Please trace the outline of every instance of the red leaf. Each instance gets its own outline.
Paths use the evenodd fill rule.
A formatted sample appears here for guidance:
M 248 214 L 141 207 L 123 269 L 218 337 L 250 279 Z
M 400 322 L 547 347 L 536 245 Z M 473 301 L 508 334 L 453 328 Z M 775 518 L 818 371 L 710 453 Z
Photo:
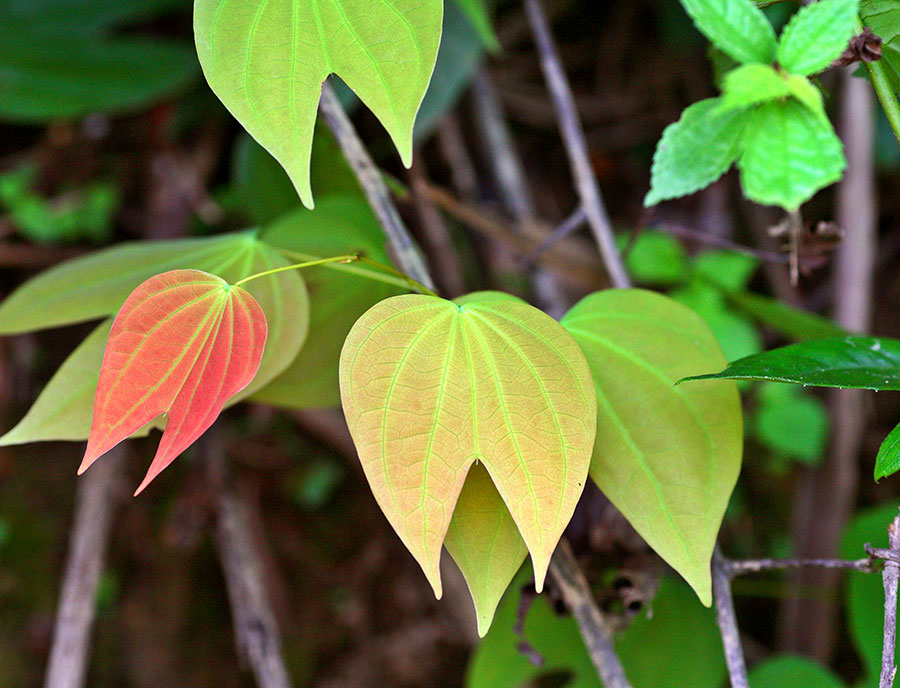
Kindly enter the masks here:
M 116 316 L 106 348 L 95 400 L 93 420 L 80 475 L 100 456 L 163 413 L 167 414 L 166 427 L 149 471 L 135 494 L 139 493 L 214 422 L 227 400 L 245 388 L 256 374 L 265 346 L 267 326 L 263 310 L 248 292 L 208 273 L 195 270 L 175 270 L 150 278 L 132 292 Z

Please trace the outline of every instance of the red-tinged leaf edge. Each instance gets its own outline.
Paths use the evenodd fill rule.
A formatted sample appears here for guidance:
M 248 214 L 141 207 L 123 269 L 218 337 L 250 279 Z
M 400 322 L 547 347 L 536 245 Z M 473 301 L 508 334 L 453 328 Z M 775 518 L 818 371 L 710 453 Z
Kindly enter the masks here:
M 84 458 L 77 473 L 82 474 L 95 460 L 155 418 L 166 414 L 166 425 L 156 454 L 136 496 L 178 456 L 212 425 L 227 401 L 250 383 L 257 372 L 265 346 L 267 327 L 265 316 L 257 301 L 246 291 L 208 273 L 196 270 L 174 270 L 152 277 L 136 288 L 128 297 L 113 322 L 102 365 L 95 401 L 92 425 Z

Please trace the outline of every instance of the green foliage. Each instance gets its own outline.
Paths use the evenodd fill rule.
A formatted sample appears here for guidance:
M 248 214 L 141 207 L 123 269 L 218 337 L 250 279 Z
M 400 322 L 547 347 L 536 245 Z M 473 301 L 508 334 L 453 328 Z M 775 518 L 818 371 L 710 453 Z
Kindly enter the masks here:
M 796 688 L 801 686 L 805 688 L 844 688 L 843 682 L 823 667 L 805 658 L 787 655 L 783 655 L 768 660 L 755 667 L 749 676 L 750 688 Z
M 678 284 L 687 278 L 689 269 L 687 255 L 681 243 L 664 233 L 652 230 L 643 230 L 630 246 L 628 236 L 620 235 L 618 242 L 620 250 L 628 249 L 625 256 L 626 266 L 633 279 L 642 284 L 666 286 Z
M 820 0 L 804 7 L 795 14 L 782 33 L 777 52 L 777 62 L 789 72 L 801 75 L 814 74 L 824 69 L 833 61 L 840 56 L 854 32 L 860 0 Z
M 456 4 L 461 8 L 471 23 L 476 29 L 481 40 L 485 46 L 493 52 L 499 52 L 500 48 L 499 41 L 492 25 L 491 14 L 487 5 L 486 0 L 456 0 Z
M 633 688 L 692 688 L 721 685 L 727 672 L 713 612 L 702 607 L 684 584 L 673 578 L 661 579 L 659 590 L 652 603 L 652 616 L 644 609 L 617 641 L 616 648 Z M 524 636 L 544 660 L 543 666 L 536 667 L 517 649 L 520 639 L 514 632 L 521 589 L 514 585 L 501 604 L 493 627 L 475 651 L 469 665 L 467 688 L 523 688 L 546 676 L 565 674 L 572 676 L 567 688 L 599 688 L 600 684 L 573 618 L 556 616 L 544 596 L 535 599 L 525 619 Z M 525 582 L 521 575 L 516 581 Z
M 860 15 L 864 24 L 883 40 L 881 64 L 886 66 L 885 71 L 895 91 L 900 87 L 900 6 L 893 0 L 860 0 Z
M 773 28 L 762 12 L 749 0 L 682 0 L 682 4 L 700 31 L 705 34 L 715 46 L 739 62 L 743 63 L 752 62 L 769 63 L 774 60 L 776 52 L 776 38 Z
M 347 337 L 341 355 L 340 374 L 343 409 L 365 473 L 379 506 L 425 573 L 438 597 L 441 593 L 440 552 L 457 499 L 476 459 L 486 468 L 506 508 L 532 556 L 537 590 L 541 590 L 550 558 L 584 488 L 596 427 L 596 398 L 587 364 L 573 337 L 548 315 L 512 297 L 487 293 L 456 303 L 431 296 L 405 295 L 383 300 L 359 318 Z M 489 551 L 498 519 L 486 513 L 468 539 L 480 542 L 474 549 Z M 512 571 L 496 571 L 508 582 Z
M 795 386 L 776 383 L 768 383 L 760 386 L 758 397 L 759 403 L 752 427 L 754 433 L 758 440 L 778 455 L 787 457 L 811 464 L 818 463 L 822 456 L 828 436 L 829 420 L 826 408 L 819 399 L 803 392 Z
M 846 164 L 841 143 L 831 126 L 800 103 L 790 101 L 783 103 L 766 103 L 749 112 L 743 143 L 743 151 L 738 161 L 744 193 L 749 199 L 765 205 L 777 205 L 787 209 L 795 209 L 820 189 L 840 179 Z
M 881 576 L 859 571 L 849 571 L 846 589 L 846 609 L 851 638 L 865 669 L 866 674 L 859 685 L 876 685 L 880 674 L 883 638 L 884 594 Z M 863 557 L 865 544 L 883 548 L 888 547 L 887 527 L 898 514 L 897 502 L 887 504 L 859 512 L 848 526 L 841 540 L 840 553 L 842 557 L 853 559 Z
M 742 450 L 742 415 L 736 387 L 718 389 L 713 385 L 692 390 L 674 385 L 684 373 L 700 367 L 713 368 L 724 359 L 715 338 L 699 316 L 667 297 L 645 290 L 608 290 L 585 297 L 564 316 L 560 323 L 572 333 L 586 355 L 598 396 L 597 435 L 590 471 L 592 479 L 655 551 L 688 581 L 705 605 L 711 603 L 710 559 L 722 518 L 740 469 Z
M 95 111 L 120 112 L 145 106 L 183 85 L 197 74 L 197 64 L 192 49 L 186 43 L 113 33 L 112 29 L 124 23 L 145 19 L 173 6 L 171 0 L 128 0 L 121 2 L 106 0 L 39 2 L 24 0 L 3 0 L 0 8 L 0 118 L 19 122 L 39 122 L 62 117 L 79 117 Z
M 790 306 L 772 298 L 746 291 L 727 292 L 727 299 L 736 309 L 768 326 L 778 333 L 795 340 L 823 339 L 845 336 L 847 333 L 830 319 Z
M 876 459 L 874 473 L 874 479 L 877 481 L 882 478 L 890 475 L 900 470 L 900 424 L 889 433 L 889 434 L 880 447 Z
M 741 110 L 750 106 L 773 100 L 785 98 L 792 93 L 785 74 L 776 70 L 773 66 L 767 64 L 749 63 L 738 67 L 726 73 L 723 78 L 722 87 L 723 94 L 720 100 L 720 107 L 722 111 Z
M 337 74 L 374 112 L 393 139 L 406 166 L 411 163 L 413 124 L 433 71 L 441 34 L 442 0 L 339 0 L 329 3 L 282 0 L 258 5 L 251 13 L 241 4 L 230 4 L 225 0 L 196 0 L 194 16 L 195 39 L 202 69 L 213 91 L 255 139 L 285 167 L 305 206 L 313 207 L 309 163 L 317 108 L 323 83 L 330 74 Z

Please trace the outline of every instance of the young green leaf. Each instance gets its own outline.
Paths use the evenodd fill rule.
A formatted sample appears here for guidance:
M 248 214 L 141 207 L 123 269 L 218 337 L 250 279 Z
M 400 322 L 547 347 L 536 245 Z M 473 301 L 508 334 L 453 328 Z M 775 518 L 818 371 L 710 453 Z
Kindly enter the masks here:
M 510 513 L 485 468 L 477 463 L 470 470 L 456 504 L 444 543 L 448 551 L 463 573 L 475 605 L 479 636 L 484 637 L 490 627 L 497 605 L 529 552 Z
M 573 338 L 553 319 L 529 305 L 510 299 L 475 300 L 460 304 L 429 296 L 405 295 L 383 300 L 362 316 L 349 333 L 341 355 L 340 374 L 343 409 L 365 473 L 381 509 L 426 574 L 438 597 L 441 593 L 439 554 L 459 495 L 471 466 L 477 461 L 486 468 L 531 553 L 538 591 L 542 588 L 550 558 L 583 490 L 596 428 L 596 399 L 587 363 Z
M 820 0 L 800 9 L 792 18 L 782 33 L 777 51 L 777 62 L 789 72 L 801 75 L 813 74 L 823 70 L 843 52 L 853 34 L 856 23 L 859 4 L 858 0 Z
M 803 342 L 747 357 L 731 363 L 719 373 L 693 375 L 685 380 L 732 379 L 763 380 L 826 387 L 884 390 L 900 390 L 900 340 L 859 336 L 846 336 L 841 338 L 823 339 Z
M 123 304 L 112 325 L 95 398 L 93 420 L 87 446 L 79 474 L 86 470 L 97 458 L 160 415 L 166 413 L 166 427 L 154 460 L 136 493 L 140 492 L 215 421 L 225 403 L 249 384 L 259 368 L 265 346 L 267 330 L 265 315 L 256 300 L 244 289 L 233 287 L 219 277 L 195 270 L 176 270 L 153 277 L 138 287 Z
M 661 201 L 686 195 L 704 188 L 719 178 L 731 165 L 739 155 L 741 135 L 744 125 L 745 118 L 742 112 L 718 112 L 722 101 L 718 99 L 707 99 L 694 104 L 684 110 L 679 121 L 670 125 L 665 130 L 654 154 L 651 177 L 651 188 L 644 201 L 644 205 L 649 207 Z
M 744 63 L 753 62 L 770 63 L 774 60 L 776 52 L 776 38 L 774 30 L 766 17 L 751 0 L 681 0 L 683 6 L 701 32 L 706 35 L 715 46 L 739 62 Z
M 767 64 L 749 63 L 738 67 L 730 71 L 724 76 L 722 84 L 721 112 L 745 108 L 757 104 L 783 98 L 791 94 L 785 73 L 777 71 L 773 66 Z
M 194 31 L 200 63 L 211 88 L 249 133 L 285 167 L 305 206 L 313 207 L 309 165 L 314 126 L 323 81 L 335 73 L 368 105 L 392 137 L 406 166 L 411 163 L 413 124 L 433 71 L 440 40 L 443 3 L 439 0 L 333 0 L 329 1 L 275 0 L 252 7 L 223 0 L 195 0 Z
M 789 210 L 796 209 L 820 189 L 839 180 L 846 165 L 841 143 L 830 124 L 798 102 L 789 100 L 785 102 L 771 102 L 763 104 L 748 113 L 743 142 L 743 151 L 738 161 L 744 193 L 750 199 L 761 204 L 780 206 Z
M 891 431 L 881 445 L 877 454 L 874 473 L 874 477 L 876 481 L 893 474 L 900 470 L 900 424 Z
M 686 373 L 698 368 L 714 369 L 724 358 L 712 333 L 700 318 L 689 309 L 664 296 L 642 289 L 598 291 L 579 302 L 560 321 L 571 332 L 587 357 L 598 397 L 597 438 L 589 472 L 594 481 L 654 550 L 688 581 L 704 604 L 711 604 L 710 560 L 724 513 L 740 469 L 743 442 L 740 400 L 735 385 L 717 390 L 713 384 L 692 391 L 674 384 Z

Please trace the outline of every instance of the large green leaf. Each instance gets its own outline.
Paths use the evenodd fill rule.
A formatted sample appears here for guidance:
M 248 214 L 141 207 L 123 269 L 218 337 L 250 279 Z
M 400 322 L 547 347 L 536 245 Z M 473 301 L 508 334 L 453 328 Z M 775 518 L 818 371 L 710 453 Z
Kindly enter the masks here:
M 747 357 L 731 363 L 720 373 L 692 375 L 688 380 L 721 379 L 763 380 L 826 387 L 896 390 L 900 389 L 900 340 L 849 335 L 844 337 L 803 342 Z
M 348 336 L 341 355 L 340 376 L 344 412 L 370 486 L 383 512 L 423 569 L 438 596 L 441 592 L 439 565 L 440 551 L 459 495 L 471 466 L 478 461 L 486 468 L 532 555 L 537 589 L 541 590 L 550 558 L 584 488 L 596 426 L 596 399 L 587 363 L 573 338 L 553 319 L 529 305 L 507 298 L 488 297 L 457 304 L 432 296 L 404 295 L 381 301 L 358 320 Z
M 305 206 L 313 207 L 309 163 L 315 119 L 323 82 L 331 74 L 337 74 L 366 103 L 390 133 L 406 166 L 411 163 L 413 124 L 433 70 L 440 40 L 443 2 L 437 0 L 269 0 L 250 7 L 225 0 L 195 0 L 194 29 L 200 63 L 211 88 L 246 129 L 285 167 Z
M 884 592 L 880 575 L 850 570 L 846 590 L 846 608 L 850 635 L 867 674 L 859 685 L 876 685 L 880 674 L 883 642 Z M 898 503 L 894 501 L 858 513 L 848 526 L 841 540 L 840 553 L 843 558 L 856 559 L 865 556 L 864 545 L 869 544 L 875 547 L 889 547 L 887 527 L 898 514 Z
M 830 124 L 801 103 L 793 100 L 782 102 L 768 102 L 749 112 L 743 142 L 743 151 L 738 161 L 744 193 L 750 199 L 761 204 L 780 206 L 786 209 L 796 209 L 820 189 L 839 180 L 846 165 L 841 143 Z
M 715 46 L 741 63 L 752 62 L 770 63 L 774 60 L 776 51 L 776 39 L 774 30 L 766 17 L 751 0 L 680 0 L 700 31 L 706 35 Z
M 378 302 L 403 290 L 395 286 L 376 281 L 365 275 L 372 269 L 355 266 L 337 265 L 306 269 L 302 274 L 309 290 L 311 303 L 310 324 L 310 337 L 290 367 L 253 397 L 255 401 L 290 408 L 336 407 L 340 405 L 338 382 L 338 366 L 341 348 L 354 322 L 369 308 Z M 301 254 L 324 257 L 356 253 L 385 264 L 390 264 L 380 226 L 366 202 L 361 198 L 333 195 L 322 199 L 314 211 L 300 209 L 265 229 L 261 238 L 272 246 Z
M 778 63 L 789 72 L 801 75 L 809 75 L 823 70 L 843 52 L 853 34 L 857 19 L 859 0 L 820 0 L 800 9 L 792 18 L 782 33 L 777 52 Z
M 740 153 L 741 134 L 744 124 L 744 114 L 738 111 L 721 111 L 722 99 L 714 98 L 701 101 L 685 109 L 679 121 L 668 126 L 663 133 L 654 156 L 651 175 L 651 189 L 644 201 L 645 206 L 651 206 L 663 200 L 679 197 L 694 192 L 707 186 L 719 178 L 731 165 Z
M 843 682 L 827 669 L 807 659 L 797 656 L 783 655 L 768 660 L 755 667 L 749 676 L 750 688 L 827 688 L 844 688 Z
M 725 661 L 713 613 L 699 604 L 687 586 L 670 576 L 661 580 L 659 590 L 651 605 L 652 615 L 642 612 L 615 643 L 632 688 L 707 688 L 721 685 L 726 673 Z M 545 597 L 538 597 L 529 609 L 524 626 L 524 636 L 544 661 L 537 667 L 517 649 L 521 639 L 515 634 L 520 596 L 519 590 L 514 586 L 501 603 L 492 629 L 473 653 L 468 670 L 466 688 L 522 688 L 536 684 L 541 677 L 571 675 L 567 688 L 597 688 L 601 686 L 573 618 L 556 615 Z M 524 576 L 518 576 L 517 581 L 524 583 Z
M 597 438 L 590 469 L 591 477 L 640 534 L 693 587 L 704 604 L 711 604 L 710 560 L 724 513 L 740 469 L 743 442 L 740 400 L 735 386 L 716 388 L 714 383 L 692 390 L 674 385 L 682 376 L 699 368 L 714 369 L 724 358 L 713 334 L 696 313 L 665 296 L 639 289 L 600 291 L 581 300 L 560 321 L 575 337 L 587 357 L 598 397 Z

